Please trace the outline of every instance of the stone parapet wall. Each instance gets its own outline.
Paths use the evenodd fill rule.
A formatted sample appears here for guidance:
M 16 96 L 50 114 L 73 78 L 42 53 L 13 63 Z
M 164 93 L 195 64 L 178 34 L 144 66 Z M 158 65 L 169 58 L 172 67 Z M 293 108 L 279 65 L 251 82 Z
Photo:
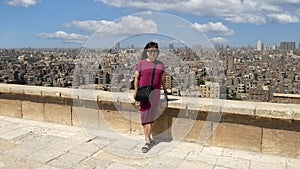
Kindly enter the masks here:
M 154 135 L 168 139 L 181 140 L 211 145 L 240 149 L 244 149 L 275 154 L 280 154 L 300 158 L 300 105 L 295 104 L 264 103 L 192 98 L 170 97 L 168 108 L 159 107 L 162 112 L 155 123 Z M 30 119 L 39 121 L 43 121 L 103 130 L 115 130 L 119 132 L 135 134 L 141 135 L 143 130 L 139 122 L 139 116 L 138 107 L 132 98 L 132 93 L 115 93 L 103 91 L 64 88 L 42 87 L 2 84 L 0 84 L 0 115 Z
M 300 95 L 298 94 L 287 94 L 277 93 L 273 93 L 273 97 L 272 102 L 276 103 L 280 103 L 295 104 L 300 104 Z

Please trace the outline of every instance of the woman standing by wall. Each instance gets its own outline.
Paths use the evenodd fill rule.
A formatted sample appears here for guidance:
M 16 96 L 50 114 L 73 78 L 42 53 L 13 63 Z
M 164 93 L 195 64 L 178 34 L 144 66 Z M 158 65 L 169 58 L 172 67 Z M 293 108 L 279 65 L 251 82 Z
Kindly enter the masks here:
M 157 108 L 160 101 L 160 90 L 162 85 L 165 99 L 167 100 L 166 82 L 164 74 L 165 70 L 164 64 L 160 61 L 156 60 L 159 54 L 159 50 L 157 42 L 148 42 L 145 47 L 142 55 L 142 59 L 138 62 L 136 66 L 134 86 L 135 90 L 133 97 L 135 98 L 138 87 L 149 86 L 151 85 L 152 76 L 153 68 L 156 63 L 153 81 L 153 85 L 154 89 L 151 94 L 151 98 L 150 101 L 144 102 L 140 102 L 140 109 L 141 121 L 144 131 L 146 144 L 142 148 L 142 152 L 145 153 L 156 143 L 154 141 L 151 137 L 155 119 L 156 118 Z

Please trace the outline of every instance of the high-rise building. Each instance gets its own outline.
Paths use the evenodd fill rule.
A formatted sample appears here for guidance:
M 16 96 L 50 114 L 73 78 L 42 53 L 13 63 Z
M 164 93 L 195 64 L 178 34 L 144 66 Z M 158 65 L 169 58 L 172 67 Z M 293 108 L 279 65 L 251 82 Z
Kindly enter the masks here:
M 258 40 L 257 43 L 257 49 L 258 51 L 262 51 L 264 49 L 264 45 L 262 41 L 260 40 Z
M 280 49 L 285 50 L 295 50 L 295 46 L 296 46 L 295 42 L 281 42 L 280 45 Z
M 232 55 L 226 55 L 225 58 L 226 56 L 225 61 L 225 70 L 229 71 L 227 70 L 229 70 L 233 71 L 231 70 L 234 70 L 234 56 Z

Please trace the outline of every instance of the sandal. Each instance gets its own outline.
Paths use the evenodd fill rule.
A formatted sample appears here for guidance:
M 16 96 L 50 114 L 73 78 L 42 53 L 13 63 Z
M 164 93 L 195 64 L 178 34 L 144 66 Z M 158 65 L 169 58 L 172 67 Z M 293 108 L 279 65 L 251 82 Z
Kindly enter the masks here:
M 142 152 L 145 153 L 147 153 L 148 152 L 150 148 L 150 144 L 148 143 L 146 143 L 142 148 Z

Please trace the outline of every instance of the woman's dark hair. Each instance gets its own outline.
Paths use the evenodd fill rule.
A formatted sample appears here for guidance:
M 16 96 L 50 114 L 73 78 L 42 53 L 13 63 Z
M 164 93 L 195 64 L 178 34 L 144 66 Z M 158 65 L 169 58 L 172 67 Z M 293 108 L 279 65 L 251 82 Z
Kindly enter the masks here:
M 154 48 L 159 49 L 158 44 L 159 43 L 153 42 L 149 42 L 145 45 L 142 55 L 141 60 L 146 59 L 148 58 L 147 53 L 147 49 L 152 48 Z

